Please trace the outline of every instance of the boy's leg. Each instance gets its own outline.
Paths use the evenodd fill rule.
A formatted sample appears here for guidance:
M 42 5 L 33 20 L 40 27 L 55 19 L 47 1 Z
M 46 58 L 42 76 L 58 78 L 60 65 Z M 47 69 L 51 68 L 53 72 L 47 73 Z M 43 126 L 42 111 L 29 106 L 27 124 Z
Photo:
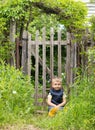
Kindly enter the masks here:
M 48 106 L 48 111 L 49 111 L 53 108 L 55 107 L 51 106 Z M 63 108 L 64 107 L 59 107 L 59 110 L 62 110 Z
M 48 106 L 48 112 L 53 108 L 55 107 L 52 106 Z
M 63 107 L 59 107 L 59 110 L 63 110 Z

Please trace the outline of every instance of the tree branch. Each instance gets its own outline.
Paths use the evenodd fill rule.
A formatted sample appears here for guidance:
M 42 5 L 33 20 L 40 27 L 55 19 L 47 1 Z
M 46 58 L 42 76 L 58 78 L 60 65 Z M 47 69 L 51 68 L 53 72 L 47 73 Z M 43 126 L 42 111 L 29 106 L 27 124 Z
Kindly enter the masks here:
M 37 7 L 43 10 L 45 13 L 49 14 L 53 13 L 51 14 L 59 14 L 61 11 L 61 9 L 60 9 L 56 7 L 57 8 L 52 8 L 45 5 L 44 3 L 40 2 L 33 2 L 33 4 L 32 2 L 33 6 Z

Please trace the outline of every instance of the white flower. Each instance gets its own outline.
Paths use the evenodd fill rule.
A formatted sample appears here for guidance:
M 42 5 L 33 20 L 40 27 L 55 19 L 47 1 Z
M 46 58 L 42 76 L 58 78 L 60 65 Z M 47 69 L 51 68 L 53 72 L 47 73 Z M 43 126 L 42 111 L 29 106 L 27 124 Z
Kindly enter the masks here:
M 64 74 L 65 73 L 61 73 L 63 77 Z
M 18 93 L 14 90 L 11 92 L 14 94 Z
M 61 73 L 62 77 L 65 78 L 65 73 Z

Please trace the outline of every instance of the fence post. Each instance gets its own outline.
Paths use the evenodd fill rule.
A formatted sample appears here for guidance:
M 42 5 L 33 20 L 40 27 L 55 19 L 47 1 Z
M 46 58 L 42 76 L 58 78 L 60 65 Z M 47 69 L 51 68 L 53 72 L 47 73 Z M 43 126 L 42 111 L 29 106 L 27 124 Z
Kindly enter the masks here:
M 54 72 L 54 63 L 53 65 L 54 61 L 54 50 L 53 46 L 54 34 L 54 30 L 55 29 L 51 28 L 50 35 L 50 65 L 51 73 L 50 78 L 52 79 L 54 75 L 53 70 Z
M 23 32 L 22 43 L 22 69 L 23 73 L 27 74 L 27 39 L 28 41 L 27 36 L 27 31 L 25 31 Z
M 61 30 L 58 30 L 58 77 L 61 77 L 61 68 L 62 70 L 61 66 L 62 68 L 61 61 Z
M 67 89 L 69 95 L 69 90 L 70 92 L 69 86 L 71 82 L 70 83 L 71 75 L 71 48 L 70 37 L 70 33 L 67 32 L 67 51 L 66 64 L 66 75 Z
M 45 98 L 46 94 L 46 42 L 45 44 L 46 40 L 46 31 L 44 27 L 42 31 L 43 31 L 43 35 L 42 33 L 43 37 L 43 100 Z M 44 101 L 43 102 L 44 104 Z
M 10 24 L 10 43 L 11 41 L 13 45 L 14 44 L 15 47 L 15 40 L 16 26 L 16 21 L 13 19 L 11 19 Z M 15 66 L 15 53 L 13 49 L 11 53 L 12 55 L 12 56 L 10 60 L 10 64 L 13 66 Z
M 39 44 L 38 46 L 39 38 L 39 31 L 37 29 L 36 34 L 35 45 L 36 43 L 35 47 L 36 45 L 35 51 L 36 55 L 35 64 L 35 103 L 37 106 L 38 96 L 38 88 L 39 84 L 38 80 L 39 70 Z
M 72 42 L 71 47 L 71 83 L 75 83 L 74 82 L 76 75 L 76 71 L 73 70 L 76 69 L 77 65 L 77 45 L 74 35 L 72 33 L 71 38 L 71 44 Z
M 16 68 L 20 68 L 20 59 L 19 46 L 19 40 L 20 39 L 16 38 Z
M 31 75 L 31 35 L 32 34 L 28 33 L 28 55 L 27 59 L 28 57 L 27 62 L 27 72 L 30 77 Z

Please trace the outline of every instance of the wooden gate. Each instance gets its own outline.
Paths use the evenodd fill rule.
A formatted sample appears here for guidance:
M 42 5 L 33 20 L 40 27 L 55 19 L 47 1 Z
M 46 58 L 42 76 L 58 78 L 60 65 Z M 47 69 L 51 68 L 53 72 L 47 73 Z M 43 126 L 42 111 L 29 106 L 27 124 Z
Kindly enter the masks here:
M 58 30 L 58 40 L 54 40 L 54 32 L 53 28 L 51 28 L 50 35 L 50 40 L 47 41 L 46 38 L 46 32 L 45 28 L 43 28 L 42 37 L 40 40 L 39 35 L 39 31 L 36 32 L 36 34 L 35 41 L 31 40 L 32 37 L 31 34 L 26 31 L 25 30 L 23 34 L 22 45 L 22 66 L 23 72 L 31 76 L 31 66 L 32 68 L 31 61 L 31 56 L 33 55 L 35 58 L 35 104 L 38 105 L 42 105 L 44 104 L 44 100 L 47 94 L 46 79 L 46 74 L 49 73 L 50 75 L 50 80 L 54 75 L 54 46 L 58 45 L 57 46 L 58 50 L 56 54 L 58 57 L 58 76 L 61 77 L 62 73 L 62 51 L 61 47 L 64 46 L 66 46 L 66 63 L 64 67 L 65 67 L 66 77 L 67 88 L 69 92 L 69 87 L 71 80 L 71 65 L 70 60 L 71 54 L 71 50 L 70 45 L 71 47 L 70 35 L 71 34 L 67 33 L 67 39 L 63 41 L 61 39 L 61 30 Z M 42 66 L 42 80 L 43 78 L 42 87 L 42 91 L 39 92 L 39 64 L 43 65 Z M 46 49 L 48 45 L 50 48 L 50 67 L 47 67 L 46 62 Z M 42 47 L 42 59 L 39 55 L 39 48 L 40 44 Z M 41 98 L 43 99 L 42 102 L 39 103 L 39 98 Z

